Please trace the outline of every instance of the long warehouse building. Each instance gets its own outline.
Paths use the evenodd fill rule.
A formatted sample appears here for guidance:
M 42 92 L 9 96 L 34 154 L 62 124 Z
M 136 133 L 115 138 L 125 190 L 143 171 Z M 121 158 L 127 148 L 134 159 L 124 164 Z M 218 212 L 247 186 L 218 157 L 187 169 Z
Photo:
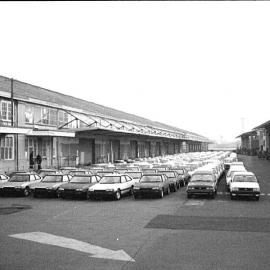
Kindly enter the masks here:
M 0 76 L 0 170 L 8 172 L 19 170 L 28 170 L 31 154 L 34 158 L 39 154 L 42 158 L 42 168 L 54 167 L 86 165 L 132 159 L 195 151 L 206 151 L 209 141 L 206 137 L 168 125 L 90 102 L 6 77 Z

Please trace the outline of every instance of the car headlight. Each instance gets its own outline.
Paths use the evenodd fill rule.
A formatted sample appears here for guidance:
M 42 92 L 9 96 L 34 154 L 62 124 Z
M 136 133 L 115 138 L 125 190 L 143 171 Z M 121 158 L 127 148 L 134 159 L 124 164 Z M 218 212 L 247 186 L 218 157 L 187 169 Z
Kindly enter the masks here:
M 76 189 L 76 191 L 83 191 L 83 189 Z
M 136 186 L 135 186 L 132 188 L 137 190 L 141 188 L 137 186 Z
M 211 189 L 215 189 L 212 187 L 206 187 L 206 189 L 210 190 Z
M 106 189 L 107 192 L 114 192 L 114 189 Z
M 159 187 L 154 187 L 151 189 L 155 190 L 159 190 L 161 188 Z
M 21 189 L 23 187 L 21 186 L 15 186 L 15 189 Z
M 193 187 L 187 187 L 188 190 L 193 189 L 195 188 Z
M 260 192 L 260 188 L 253 188 L 253 191 Z
M 231 191 L 238 191 L 238 188 L 237 187 L 233 187 L 232 186 Z
M 57 190 L 61 191 L 64 191 L 64 188 L 60 188 Z
M 54 188 L 50 187 L 45 188 L 48 190 L 52 190 Z

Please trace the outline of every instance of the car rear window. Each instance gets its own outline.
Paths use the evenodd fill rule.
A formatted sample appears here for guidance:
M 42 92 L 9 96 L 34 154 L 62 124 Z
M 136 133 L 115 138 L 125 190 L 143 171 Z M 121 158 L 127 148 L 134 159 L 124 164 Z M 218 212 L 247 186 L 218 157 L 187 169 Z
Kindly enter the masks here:
M 255 176 L 249 175 L 236 175 L 235 177 L 234 175 L 233 182 L 257 182 L 257 180 Z
M 63 178 L 62 175 L 47 175 L 43 178 L 42 182 L 62 182 Z
M 140 181 L 141 183 L 148 182 L 162 182 L 162 176 L 160 175 L 146 175 L 142 177 Z
M 197 174 L 193 175 L 190 181 L 192 182 L 195 181 L 213 181 L 213 176 L 210 174 Z
M 70 182 L 71 183 L 90 183 L 91 177 L 87 176 L 89 177 L 78 176 L 74 176 Z
M 169 178 L 171 178 L 175 177 L 175 176 L 174 172 L 161 172 L 164 174 Z
M 120 183 L 120 176 L 103 176 L 100 181 L 99 183 L 102 184 L 113 184 Z

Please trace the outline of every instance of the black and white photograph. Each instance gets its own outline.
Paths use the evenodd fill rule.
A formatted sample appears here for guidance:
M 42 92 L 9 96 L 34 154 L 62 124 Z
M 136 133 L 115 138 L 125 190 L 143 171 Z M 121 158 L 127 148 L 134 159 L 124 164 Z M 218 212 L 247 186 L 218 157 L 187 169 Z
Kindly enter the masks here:
M 0 3 L 0 261 L 0 270 L 232 270 L 268 270 L 270 266 L 270 37 L 270 1 L 28 1 L 4 2 Z

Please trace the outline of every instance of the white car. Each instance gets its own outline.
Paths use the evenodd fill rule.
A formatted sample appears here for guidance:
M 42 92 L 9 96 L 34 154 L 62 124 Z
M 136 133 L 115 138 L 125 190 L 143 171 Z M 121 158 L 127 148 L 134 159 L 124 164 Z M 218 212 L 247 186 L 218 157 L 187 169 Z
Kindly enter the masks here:
M 20 194 L 25 196 L 29 196 L 30 192 L 30 185 L 33 183 L 40 182 L 42 178 L 42 177 L 37 174 L 31 173 L 17 173 L 12 176 L 8 182 L 1 184 L 0 185 L 0 194 L 4 195 L 9 194 Z
M 244 166 L 243 166 L 237 165 L 239 166 L 234 166 L 231 168 L 229 170 L 226 176 L 226 181 L 227 189 L 229 192 L 230 186 L 230 185 L 233 173 L 236 172 L 245 172 L 246 170 Z
M 250 172 L 235 172 L 231 182 L 230 189 L 230 195 L 231 199 L 233 199 L 239 196 L 244 196 L 253 197 L 257 200 L 259 200 L 260 196 L 260 189 L 259 184 L 254 173 Z
M 102 177 L 100 181 L 96 184 L 88 189 L 87 196 L 88 199 L 94 199 L 107 197 L 111 197 L 117 200 L 120 200 L 123 195 L 132 194 L 133 192 L 133 188 L 136 181 L 129 176 L 125 174 L 109 174 L 111 175 L 106 175 Z
M 0 176 L 0 183 L 4 183 L 9 181 L 10 177 L 3 173 L 1 173 Z

